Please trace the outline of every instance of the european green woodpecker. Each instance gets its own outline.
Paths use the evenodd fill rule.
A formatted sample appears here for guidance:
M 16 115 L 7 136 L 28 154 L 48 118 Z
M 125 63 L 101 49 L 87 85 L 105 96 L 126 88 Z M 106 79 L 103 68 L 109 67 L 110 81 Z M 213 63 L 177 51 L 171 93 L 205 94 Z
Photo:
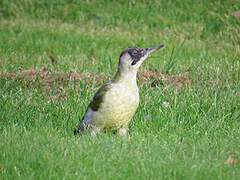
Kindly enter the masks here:
M 118 69 L 114 77 L 100 87 L 94 96 L 88 107 L 86 112 L 81 122 L 77 126 L 74 130 L 74 135 L 82 131 L 90 130 L 91 134 L 95 135 L 102 130 L 117 130 L 120 135 L 125 135 L 127 132 L 128 125 L 131 119 L 135 113 L 137 108 L 139 104 L 139 90 L 137 84 L 137 72 L 140 66 L 143 62 L 150 54 L 159 49 L 163 47 L 163 45 L 158 45 L 148 48 L 140 48 L 136 46 L 130 47 L 122 51 L 119 58 Z

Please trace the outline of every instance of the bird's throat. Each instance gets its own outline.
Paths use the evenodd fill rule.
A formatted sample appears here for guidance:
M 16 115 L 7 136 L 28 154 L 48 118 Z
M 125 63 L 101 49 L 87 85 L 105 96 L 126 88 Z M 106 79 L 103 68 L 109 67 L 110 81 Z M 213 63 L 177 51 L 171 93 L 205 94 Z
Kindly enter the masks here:
M 123 71 L 118 69 L 118 70 L 113 79 L 113 82 L 116 83 L 124 83 L 128 85 L 129 86 L 133 86 L 137 85 L 137 71 L 133 70 L 135 71 Z

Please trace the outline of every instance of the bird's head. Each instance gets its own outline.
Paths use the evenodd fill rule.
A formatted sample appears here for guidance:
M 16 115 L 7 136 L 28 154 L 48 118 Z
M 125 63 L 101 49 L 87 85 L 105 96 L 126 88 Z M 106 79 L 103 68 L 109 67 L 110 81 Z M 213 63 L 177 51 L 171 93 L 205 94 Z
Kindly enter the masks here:
M 134 46 L 127 48 L 121 52 L 119 59 L 119 63 L 118 66 L 119 70 L 123 71 L 126 70 L 131 71 L 138 70 L 138 69 L 145 59 L 151 54 L 157 50 L 163 47 L 164 45 L 161 44 L 161 45 L 154 46 L 149 48 L 142 48 L 135 46 Z

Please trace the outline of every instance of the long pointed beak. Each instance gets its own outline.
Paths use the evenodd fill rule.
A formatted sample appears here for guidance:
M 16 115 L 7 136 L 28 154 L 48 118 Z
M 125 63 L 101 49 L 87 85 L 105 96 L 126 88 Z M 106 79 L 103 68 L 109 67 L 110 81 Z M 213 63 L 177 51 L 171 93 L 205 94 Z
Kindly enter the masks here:
M 162 44 L 148 48 L 146 48 L 146 51 L 148 55 L 151 54 L 157 50 L 165 46 Z

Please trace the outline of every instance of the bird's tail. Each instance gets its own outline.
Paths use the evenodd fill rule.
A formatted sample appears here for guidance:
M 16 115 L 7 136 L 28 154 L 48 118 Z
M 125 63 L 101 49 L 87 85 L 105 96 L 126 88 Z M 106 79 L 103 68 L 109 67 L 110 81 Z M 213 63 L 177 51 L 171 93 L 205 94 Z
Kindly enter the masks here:
M 81 131 L 82 133 L 85 129 L 83 125 L 82 124 L 81 122 L 80 124 L 75 127 L 73 131 L 74 136 L 79 135 L 77 134 L 81 134 Z

